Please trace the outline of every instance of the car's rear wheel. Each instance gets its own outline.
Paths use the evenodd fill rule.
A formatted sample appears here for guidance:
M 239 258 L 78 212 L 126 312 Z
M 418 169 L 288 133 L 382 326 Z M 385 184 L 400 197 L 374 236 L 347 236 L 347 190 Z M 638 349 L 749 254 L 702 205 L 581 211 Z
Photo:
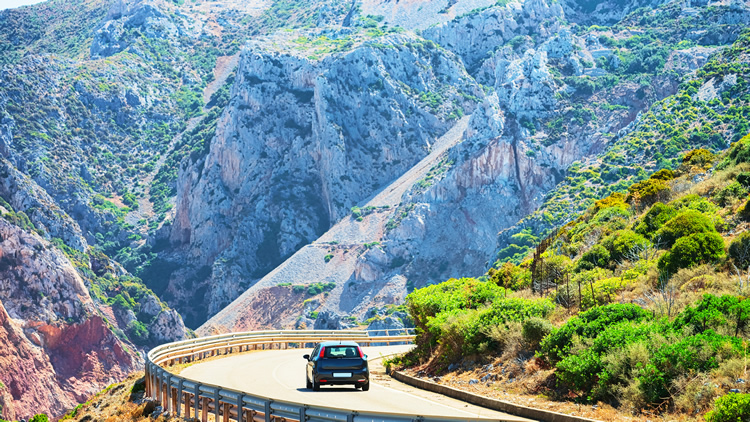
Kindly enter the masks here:
M 319 391 L 320 389 L 320 383 L 316 381 L 313 381 L 313 385 L 312 387 L 314 391 Z
M 307 389 L 311 389 L 313 388 L 313 384 L 311 383 L 307 377 L 306 378 L 306 387 Z
M 363 391 L 368 391 L 370 387 L 370 385 L 369 380 L 363 384 L 362 385 L 361 387 Z

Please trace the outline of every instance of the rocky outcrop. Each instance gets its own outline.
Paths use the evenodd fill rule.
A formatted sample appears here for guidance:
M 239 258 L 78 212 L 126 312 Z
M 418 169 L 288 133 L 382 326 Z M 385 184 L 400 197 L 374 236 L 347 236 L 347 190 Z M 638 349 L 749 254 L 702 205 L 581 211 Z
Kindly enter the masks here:
M 462 16 L 444 24 L 426 29 L 422 32 L 423 36 L 434 41 L 459 55 L 468 69 L 472 72 L 479 68 L 483 61 L 491 57 L 496 48 L 501 46 L 516 37 L 535 34 L 543 39 L 547 39 L 556 33 L 560 28 L 560 21 L 564 16 L 560 3 L 543 0 L 528 0 L 521 3 L 512 2 L 505 6 L 492 7 Z
M 207 313 L 212 315 L 240 294 L 246 287 L 305 244 L 317 238 L 334 223 L 348 214 L 350 208 L 400 175 L 426 155 L 436 139 L 451 126 L 448 115 L 473 111 L 475 96 L 482 94 L 452 54 L 414 36 L 397 35 L 379 40 L 378 44 L 365 44 L 344 55 L 334 55 L 317 62 L 296 55 L 267 52 L 261 44 L 249 44 L 243 53 L 229 107 L 221 118 L 207 157 L 184 168 L 178 182 L 177 211 L 171 232 L 171 244 L 183 247 L 192 261 L 211 268 L 211 279 L 193 288 L 209 299 Z M 185 272 L 173 275 L 171 293 L 184 295 Z M 193 315 L 190 295 L 178 309 Z
M 4 158 L 0 158 L 0 195 L 12 209 L 7 210 L 4 212 L 23 212 L 35 226 L 39 230 L 48 238 L 61 238 L 65 244 L 81 252 L 87 251 L 88 245 L 78 224 L 65 213 L 47 193 L 36 184 L 33 180 L 16 169 Z
M 107 15 L 107 18 L 97 30 L 90 48 L 91 58 L 107 57 L 128 49 L 134 44 L 134 40 L 142 34 L 157 40 L 174 42 L 180 34 L 180 29 L 162 9 L 151 1 L 131 0 L 118 0 L 113 3 Z M 133 49 L 134 54 L 143 54 L 137 49 Z
M 12 402 L 3 405 L 3 418 L 10 419 L 29 416 L 43 411 L 51 415 L 60 415 L 106 385 L 121 379 L 141 364 L 141 358 L 133 352 L 133 345 L 118 338 L 113 332 L 114 326 L 102 316 L 94 304 L 84 283 L 71 263 L 60 251 L 44 240 L 0 218 L 0 338 L 5 350 L 14 353 L 0 353 L 0 380 L 5 391 L 0 397 L 12 397 Z

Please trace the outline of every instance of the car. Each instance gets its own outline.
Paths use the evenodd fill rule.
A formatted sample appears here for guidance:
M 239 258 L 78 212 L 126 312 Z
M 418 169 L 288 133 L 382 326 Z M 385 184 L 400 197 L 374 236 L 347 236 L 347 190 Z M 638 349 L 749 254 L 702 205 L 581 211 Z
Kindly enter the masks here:
M 330 341 L 317 344 L 311 353 L 303 356 L 307 361 L 306 372 L 306 387 L 315 391 L 320 390 L 321 385 L 354 385 L 355 389 L 369 390 L 370 384 L 367 357 L 357 343 L 353 341 Z

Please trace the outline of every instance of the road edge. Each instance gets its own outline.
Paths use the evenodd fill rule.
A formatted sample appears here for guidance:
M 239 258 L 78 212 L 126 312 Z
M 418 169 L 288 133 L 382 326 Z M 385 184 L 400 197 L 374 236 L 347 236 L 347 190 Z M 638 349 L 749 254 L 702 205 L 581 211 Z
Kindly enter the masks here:
M 533 419 L 545 422 L 602 422 L 597 420 L 550 411 L 528 407 L 506 401 L 490 398 L 469 392 L 410 376 L 398 371 L 392 370 L 390 376 L 402 382 L 418 388 L 447 396 L 456 399 L 476 405 L 526 418 Z

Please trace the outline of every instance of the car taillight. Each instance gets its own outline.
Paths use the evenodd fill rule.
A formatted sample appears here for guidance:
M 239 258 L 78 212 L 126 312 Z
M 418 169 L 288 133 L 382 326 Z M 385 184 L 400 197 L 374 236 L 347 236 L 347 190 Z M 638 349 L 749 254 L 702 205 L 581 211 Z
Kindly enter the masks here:
M 364 354 L 361 349 L 360 347 L 357 347 L 360 357 L 360 358 L 364 359 Z
M 319 357 L 322 358 L 324 357 L 325 349 L 325 347 L 322 347 L 320 353 Z

